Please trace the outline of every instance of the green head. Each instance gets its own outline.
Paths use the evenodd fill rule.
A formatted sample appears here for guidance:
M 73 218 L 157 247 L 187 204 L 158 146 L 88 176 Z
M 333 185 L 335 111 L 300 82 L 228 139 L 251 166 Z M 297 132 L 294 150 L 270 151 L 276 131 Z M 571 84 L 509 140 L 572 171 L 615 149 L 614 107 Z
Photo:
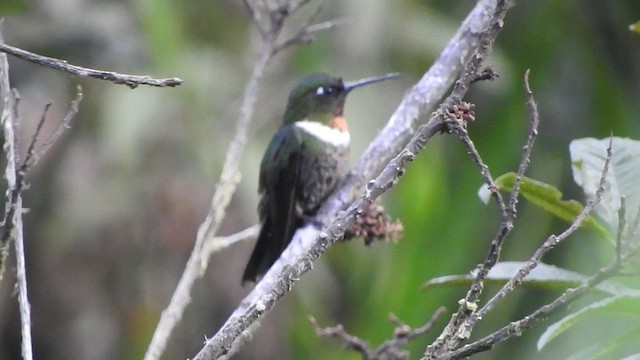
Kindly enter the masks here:
M 393 73 L 344 83 L 342 79 L 326 74 L 318 73 L 305 76 L 290 93 L 284 118 L 284 123 L 289 124 L 306 119 L 326 123 L 330 122 L 335 117 L 342 116 L 345 101 L 348 93 L 355 88 L 397 77 L 399 73 Z

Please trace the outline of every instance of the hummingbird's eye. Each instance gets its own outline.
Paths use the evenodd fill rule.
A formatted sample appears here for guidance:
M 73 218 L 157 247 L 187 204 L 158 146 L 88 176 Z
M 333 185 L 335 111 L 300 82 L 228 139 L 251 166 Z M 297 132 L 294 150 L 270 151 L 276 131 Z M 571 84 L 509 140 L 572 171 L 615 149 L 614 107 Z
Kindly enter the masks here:
M 316 91 L 316 95 L 320 96 L 332 94 L 334 91 L 335 90 L 331 87 L 329 87 L 319 86 Z

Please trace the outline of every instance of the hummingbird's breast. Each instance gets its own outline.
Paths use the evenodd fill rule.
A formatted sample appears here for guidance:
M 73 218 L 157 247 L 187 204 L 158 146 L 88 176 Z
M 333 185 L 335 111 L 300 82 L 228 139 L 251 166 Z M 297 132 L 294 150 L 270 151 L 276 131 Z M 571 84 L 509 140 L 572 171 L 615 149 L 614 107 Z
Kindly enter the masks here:
M 343 117 L 334 117 L 329 126 L 317 121 L 311 121 L 305 120 L 296 122 L 295 127 L 296 129 L 305 139 L 317 141 L 326 145 L 340 148 L 343 147 L 349 147 L 350 141 L 350 133 L 348 132 L 346 122 Z
M 346 131 L 313 121 L 301 121 L 294 124 L 303 144 L 301 172 L 300 176 L 301 196 L 300 206 L 305 213 L 310 214 L 314 213 L 323 201 L 335 188 L 346 173 L 348 166 L 350 134 Z

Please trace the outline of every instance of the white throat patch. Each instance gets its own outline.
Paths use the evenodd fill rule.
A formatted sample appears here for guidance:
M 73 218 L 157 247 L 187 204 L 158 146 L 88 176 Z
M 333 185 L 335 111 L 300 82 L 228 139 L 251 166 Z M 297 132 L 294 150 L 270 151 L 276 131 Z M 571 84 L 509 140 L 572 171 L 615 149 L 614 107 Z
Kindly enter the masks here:
M 350 142 L 350 134 L 323 124 L 319 122 L 304 120 L 302 121 L 295 122 L 295 127 L 302 130 L 302 131 L 319 139 L 324 142 L 331 144 L 335 146 L 344 147 L 348 146 Z

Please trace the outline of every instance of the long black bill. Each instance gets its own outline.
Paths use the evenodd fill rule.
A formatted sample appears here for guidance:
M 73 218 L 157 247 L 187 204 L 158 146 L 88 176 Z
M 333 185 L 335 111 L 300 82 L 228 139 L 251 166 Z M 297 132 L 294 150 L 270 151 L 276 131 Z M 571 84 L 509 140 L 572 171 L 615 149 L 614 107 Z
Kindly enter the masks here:
M 344 84 L 345 91 L 348 92 L 355 88 L 387 80 L 397 78 L 400 74 L 398 73 L 390 73 L 385 75 L 366 78 L 354 81 L 348 82 Z

